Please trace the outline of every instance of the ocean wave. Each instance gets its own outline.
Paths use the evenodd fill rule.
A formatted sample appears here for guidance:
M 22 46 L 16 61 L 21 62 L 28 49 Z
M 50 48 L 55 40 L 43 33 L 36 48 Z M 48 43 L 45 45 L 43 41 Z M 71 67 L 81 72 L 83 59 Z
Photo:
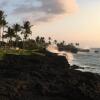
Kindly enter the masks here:
M 61 54 L 61 56 L 65 56 L 69 63 L 71 64 L 74 58 L 73 59 L 73 54 L 69 52 L 63 51 L 59 51 L 57 46 L 55 45 L 50 45 L 46 48 L 49 52 L 56 53 L 60 56 Z
M 68 61 L 71 65 L 77 65 L 83 68 L 84 66 L 84 69 L 77 69 L 83 71 L 87 71 L 96 73 L 100 73 L 100 53 L 98 54 L 94 53 L 92 49 L 89 53 L 83 52 L 78 52 L 77 54 L 73 54 L 69 52 L 61 51 L 59 51 L 56 45 L 49 45 L 47 48 L 47 50 L 53 53 L 56 53 L 60 56 L 61 55 L 65 56 Z
M 92 51 L 88 52 L 90 53 L 84 53 L 86 52 L 82 53 L 79 52 L 78 54 L 74 54 L 74 57 L 73 64 L 77 64 L 76 65 L 84 67 L 84 69 L 79 69 L 79 70 L 92 72 L 95 73 L 100 73 L 100 53 L 97 54 Z M 99 50 L 100 50 L 100 49 L 99 48 Z

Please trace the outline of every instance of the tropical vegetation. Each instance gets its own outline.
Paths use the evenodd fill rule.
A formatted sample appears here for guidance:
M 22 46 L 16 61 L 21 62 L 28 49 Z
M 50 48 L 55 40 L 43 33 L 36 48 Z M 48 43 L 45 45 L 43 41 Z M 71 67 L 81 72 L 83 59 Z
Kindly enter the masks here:
M 58 48 L 60 48 L 62 50 L 67 49 L 65 50 L 69 50 L 73 48 L 76 50 L 76 46 L 79 46 L 79 43 L 77 43 L 73 44 L 73 43 L 66 45 L 65 41 L 59 42 L 55 39 L 54 41 L 51 37 L 50 38 L 49 36 L 47 41 L 44 37 L 37 36 L 34 40 L 33 38 L 31 39 L 32 32 L 31 27 L 32 29 L 33 25 L 31 25 L 31 22 L 27 20 L 25 22 L 24 20 L 22 25 L 18 23 L 12 24 L 14 25 L 9 25 L 9 24 L 6 19 L 7 17 L 7 15 L 3 12 L 5 11 L 0 10 L 0 55 L 2 55 L 6 53 L 13 53 L 24 54 L 26 53 L 27 55 L 26 51 L 31 52 L 39 51 L 39 52 L 45 48 L 49 45 L 54 44 L 58 46 Z

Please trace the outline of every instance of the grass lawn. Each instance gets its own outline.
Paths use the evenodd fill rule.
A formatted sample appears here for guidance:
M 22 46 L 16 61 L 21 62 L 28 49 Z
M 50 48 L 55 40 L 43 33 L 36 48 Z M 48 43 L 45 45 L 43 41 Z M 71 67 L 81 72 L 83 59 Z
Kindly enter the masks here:
M 0 59 L 1 59 L 7 54 L 21 55 L 35 55 L 33 54 L 38 55 L 44 56 L 44 54 L 37 51 L 40 51 L 36 49 L 34 50 L 27 50 L 21 49 L 17 50 L 13 49 L 0 49 Z

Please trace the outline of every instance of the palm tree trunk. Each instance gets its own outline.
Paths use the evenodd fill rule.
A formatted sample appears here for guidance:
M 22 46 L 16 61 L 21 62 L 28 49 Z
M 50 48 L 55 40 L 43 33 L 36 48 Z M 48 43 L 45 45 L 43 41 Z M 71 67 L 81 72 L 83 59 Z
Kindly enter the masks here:
M 24 49 L 24 43 L 25 39 L 23 37 L 22 45 L 22 49 Z
M 17 40 L 17 31 L 16 33 L 15 36 L 16 34 L 15 46 L 16 48 L 18 43 Z
M 0 28 L 0 45 L 1 47 L 1 42 L 2 34 L 1 36 L 2 32 L 1 27 Z
M 12 46 L 12 37 L 10 37 L 9 44 L 10 49 Z
M 2 35 L 1 39 L 2 37 L 2 46 L 5 46 L 3 45 L 4 43 L 4 37 L 3 39 L 4 31 L 4 27 L 3 25 Z
M 3 25 L 2 37 L 2 42 L 4 42 L 3 36 L 4 34 L 4 27 Z
M 25 37 L 24 35 L 23 42 L 23 49 L 25 49 L 25 43 L 27 39 L 26 35 Z

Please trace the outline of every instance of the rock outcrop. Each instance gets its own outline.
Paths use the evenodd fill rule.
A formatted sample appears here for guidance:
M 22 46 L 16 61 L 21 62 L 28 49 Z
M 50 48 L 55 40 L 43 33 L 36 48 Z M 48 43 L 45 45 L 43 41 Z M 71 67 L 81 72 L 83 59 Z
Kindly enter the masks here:
M 35 55 L 35 54 L 30 56 L 14 55 L 6 55 L 2 61 L 0 61 L 0 100 L 44 100 L 100 100 L 100 77 L 99 75 L 87 72 L 83 72 L 72 69 L 69 68 L 71 67 L 65 57 L 61 56 L 53 55 Z

